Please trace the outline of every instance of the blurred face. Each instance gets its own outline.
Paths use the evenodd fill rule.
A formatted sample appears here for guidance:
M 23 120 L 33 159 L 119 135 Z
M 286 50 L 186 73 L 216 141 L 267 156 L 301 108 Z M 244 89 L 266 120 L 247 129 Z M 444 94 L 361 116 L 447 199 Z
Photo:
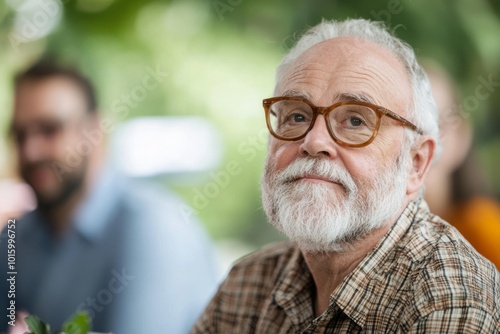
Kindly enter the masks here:
M 270 136 L 269 152 L 262 184 L 264 208 L 271 222 L 298 244 L 305 251 L 343 251 L 354 241 L 364 237 L 373 230 L 382 226 L 399 215 L 405 204 L 410 156 L 409 149 L 404 146 L 404 127 L 387 117 L 383 117 L 378 135 L 370 145 L 359 148 L 341 147 L 330 138 L 323 115 L 319 115 L 312 130 L 301 140 L 291 142 L 281 141 Z M 409 117 L 411 93 L 409 80 L 402 64 L 387 50 L 373 43 L 350 37 L 342 37 L 329 40 L 314 46 L 306 51 L 290 66 L 276 90 L 278 96 L 287 95 L 305 97 L 317 106 L 327 106 L 343 100 L 362 100 L 385 107 L 404 117 Z
M 82 186 L 88 161 L 88 156 L 79 156 L 72 165 L 68 166 L 68 152 L 75 149 L 76 145 L 84 139 L 82 132 L 89 120 L 85 99 L 78 86 L 68 79 L 63 77 L 54 76 L 46 79 L 36 80 L 25 80 L 18 86 L 15 97 L 14 114 L 12 128 L 18 154 L 18 161 L 21 175 L 33 189 L 41 206 L 53 207 L 61 203 Z M 57 168 L 63 166 L 68 169 L 63 173 Z M 59 163 L 58 167 L 54 166 L 55 162 Z
M 441 142 L 443 146 L 442 153 L 436 165 L 430 170 L 428 180 L 435 181 L 436 178 L 445 178 L 450 176 L 463 162 L 469 150 L 471 142 L 471 136 L 469 126 L 466 120 L 462 118 L 458 112 L 458 108 L 451 81 L 447 78 L 445 73 L 438 72 L 431 69 L 428 73 L 433 95 L 435 99 L 439 114 Z M 433 187 L 428 182 L 427 185 Z
M 436 101 L 439 115 L 440 138 L 442 145 L 442 152 L 439 158 L 430 170 L 425 181 L 425 198 L 432 212 L 443 217 L 447 217 L 455 195 L 452 190 L 453 184 L 453 174 L 465 161 L 469 152 L 472 142 L 472 130 L 469 122 L 460 115 L 458 111 L 457 98 L 454 92 L 452 82 L 446 73 L 442 72 L 438 69 L 430 68 L 426 69 L 428 74 L 432 89 L 433 95 Z

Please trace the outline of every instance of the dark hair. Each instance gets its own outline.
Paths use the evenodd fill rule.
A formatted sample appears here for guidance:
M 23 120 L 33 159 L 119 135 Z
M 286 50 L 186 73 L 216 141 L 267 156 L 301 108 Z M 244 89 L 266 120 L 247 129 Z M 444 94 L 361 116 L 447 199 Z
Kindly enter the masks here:
M 30 80 L 42 80 L 57 76 L 64 77 L 74 82 L 81 90 L 85 97 L 87 104 L 88 112 L 97 112 L 97 100 L 94 88 L 89 78 L 74 67 L 66 66 L 60 64 L 48 58 L 43 58 L 36 62 L 23 72 L 19 73 L 15 78 L 14 82 L 16 89 L 23 81 Z

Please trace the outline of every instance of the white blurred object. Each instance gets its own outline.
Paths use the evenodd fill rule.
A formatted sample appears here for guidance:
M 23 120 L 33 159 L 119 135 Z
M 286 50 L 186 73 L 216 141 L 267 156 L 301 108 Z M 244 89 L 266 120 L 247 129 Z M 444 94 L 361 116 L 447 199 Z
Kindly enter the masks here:
M 16 11 L 13 28 L 10 35 L 11 43 L 20 44 L 37 40 L 47 36 L 56 28 L 62 19 L 64 10 L 63 3 L 58 0 L 31 0 L 19 1 L 9 0 L 5 2 Z
M 205 118 L 194 117 L 146 117 L 132 119 L 119 126 L 112 138 L 111 155 L 116 166 L 120 168 L 128 175 L 134 177 L 148 177 L 172 174 L 194 173 L 205 172 L 215 168 L 220 162 L 222 155 L 222 143 L 216 129 Z

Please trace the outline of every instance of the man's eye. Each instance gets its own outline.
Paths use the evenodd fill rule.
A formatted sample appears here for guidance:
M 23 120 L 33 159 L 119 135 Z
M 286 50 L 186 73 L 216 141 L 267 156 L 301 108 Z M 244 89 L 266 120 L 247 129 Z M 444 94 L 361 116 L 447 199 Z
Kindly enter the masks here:
M 56 136 L 57 135 L 61 132 L 63 128 L 62 124 L 58 123 L 48 123 L 46 124 L 42 124 L 39 129 L 39 133 L 45 137 L 45 138 L 49 139 Z
M 285 115 L 284 116 L 281 123 L 290 125 L 307 122 L 308 120 L 307 115 L 303 115 L 305 114 L 301 112 L 290 112 Z
M 348 122 L 350 126 L 354 126 L 357 127 L 362 125 L 363 123 L 363 122 L 360 118 L 354 117 L 352 117 L 348 119 Z
M 296 113 L 296 114 L 291 115 L 291 119 L 295 122 L 299 123 L 300 122 L 304 122 L 306 119 L 303 115 L 299 114 Z
M 23 144 L 26 138 L 26 132 L 24 131 L 18 130 L 13 133 L 13 137 L 17 144 Z

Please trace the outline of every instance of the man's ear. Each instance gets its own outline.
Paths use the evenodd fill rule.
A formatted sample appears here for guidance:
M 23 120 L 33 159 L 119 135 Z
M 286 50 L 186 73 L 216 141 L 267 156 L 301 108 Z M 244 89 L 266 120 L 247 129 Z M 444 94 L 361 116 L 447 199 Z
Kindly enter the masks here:
M 418 191 L 423 184 L 426 176 L 431 166 L 435 153 L 436 145 L 436 141 L 430 136 L 421 136 L 417 141 L 413 148 L 411 150 L 411 159 L 412 163 L 410 171 L 409 171 L 407 187 L 407 195 L 413 194 Z

